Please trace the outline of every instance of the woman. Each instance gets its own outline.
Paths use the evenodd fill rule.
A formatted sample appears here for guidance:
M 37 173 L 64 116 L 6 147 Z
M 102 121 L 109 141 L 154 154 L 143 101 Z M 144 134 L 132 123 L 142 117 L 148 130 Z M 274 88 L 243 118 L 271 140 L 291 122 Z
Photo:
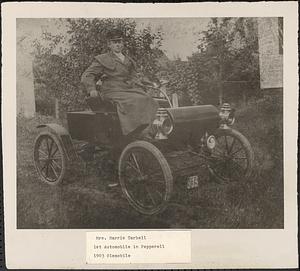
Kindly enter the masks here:
M 102 82 L 101 89 L 101 95 L 103 99 L 110 100 L 117 106 L 117 110 L 119 117 L 122 131 L 125 136 L 135 131 L 141 127 L 147 127 L 153 122 L 158 106 L 157 102 L 152 97 L 145 93 L 141 87 L 137 78 L 136 66 L 134 61 L 129 56 L 122 54 L 123 46 L 122 34 L 119 30 L 114 30 L 109 33 L 108 42 L 109 52 L 107 53 L 96 56 L 93 62 L 83 74 L 81 80 L 91 97 L 95 97 L 99 95 L 96 89 L 96 83 L 100 77 Z

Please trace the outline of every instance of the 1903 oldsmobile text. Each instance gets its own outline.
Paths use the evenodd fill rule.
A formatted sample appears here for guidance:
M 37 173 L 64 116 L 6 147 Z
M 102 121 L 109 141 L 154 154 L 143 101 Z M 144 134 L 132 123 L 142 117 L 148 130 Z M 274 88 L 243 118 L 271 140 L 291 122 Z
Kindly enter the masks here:
M 87 233 L 87 263 L 91 264 L 94 263 L 159 263 L 163 262 L 176 263 L 187 263 L 191 262 L 191 236 L 189 231 L 176 231 L 175 232 L 167 231 L 162 232 L 156 231 L 146 232 L 148 231 L 133 231 L 122 232 L 116 231 L 118 232 L 91 232 Z

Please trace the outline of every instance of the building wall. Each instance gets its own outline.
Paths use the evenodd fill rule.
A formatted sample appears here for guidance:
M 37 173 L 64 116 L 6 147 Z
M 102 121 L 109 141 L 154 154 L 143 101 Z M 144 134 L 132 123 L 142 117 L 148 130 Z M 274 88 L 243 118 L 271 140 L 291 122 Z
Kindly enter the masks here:
M 16 68 L 17 72 L 16 77 L 17 110 L 18 114 L 20 114 L 28 118 L 34 117 L 35 113 L 35 100 L 34 93 L 33 72 L 32 65 L 33 61 L 32 50 L 31 30 L 27 26 L 25 21 L 18 19 L 17 22 L 17 37 Z
M 283 23 L 282 18 L 275 18 L 271 17 L 269 18 L 258 18 L 258 30 L 259 52 L 260 78 L 260 85 L 261 89 L 266 89 L 283 88 Z

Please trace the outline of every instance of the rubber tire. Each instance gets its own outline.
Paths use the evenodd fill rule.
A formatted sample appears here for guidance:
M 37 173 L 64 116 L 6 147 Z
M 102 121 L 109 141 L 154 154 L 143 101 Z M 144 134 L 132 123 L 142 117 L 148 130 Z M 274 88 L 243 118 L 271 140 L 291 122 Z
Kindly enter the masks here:
M 248 163 L 248 166 L 245 175 L 241 178 L 246 181 L 251 177 L 254 164 L 254 153 L 250 143 L 246 137 L 238 131 L 234 129 L 228 128 L 223 129 L 219 128 L 213 135 L 217 138 L 221 136 L 229 136 L 235 138 L 240 142 L 244 149 L 245 150 Z M 215 173 L 213 169 L 209 167 L 210 171 L 213 176 L 214 177 L 220 181 L 229 181 Z
M 120 185 L 123 193 L 127 199 L 130 205 L 137 211 L 142 214 L 147 215 L 152 215 L 157 214 L 163 212 L 166 207 L 171 197 L 173 189 L 173 178 L 171 170 L 169 165 L 167 161 L 161 152 L 157 147 L 150 143 L 146 141 L 134 141 L 126 146 L 122 152 L 119 161 L 118 170 Z M 123 179 L 121 175 L 122 162 L 123 162 L 125 156 L 130 152 L 132 148 L 142 148 L 148 151 L 156 158 L 162 169 L 166 185 L 166 192 L 164 198 L 164 202 L 156 208 L 152 209 L 145 209 L 140 206 L 132 199 L 127 190 Z
M 61 183 L 65 176 L 68 167 L 68 163 L 66 155 L 61 142 L 57 135 L 49 131 L 45 130 L 39 133 L 35 140 L 34 147 L 34 156 L 33 154 L 34 163 L 37 173 L 41 181 L 50 185 L 57 185 Z M 56 181 L 52 182 L 48 181 L 41 173 L 39 168 L 37 164 L 37 151 L 38 151 L 37 147 L 40 142 L 41 138 L 46 136 L 50 137 L 54 142 L 55 142 L 62 157 L 62 169 L 61 173 L 59 177 Z

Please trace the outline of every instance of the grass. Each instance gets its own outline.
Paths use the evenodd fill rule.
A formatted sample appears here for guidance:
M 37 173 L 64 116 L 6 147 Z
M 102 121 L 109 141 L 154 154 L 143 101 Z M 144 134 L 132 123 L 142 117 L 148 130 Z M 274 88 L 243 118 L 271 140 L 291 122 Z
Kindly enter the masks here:
M 136 213 L 128 204 L 119 190 L 111 191 L 106 189 L 107 176 L 97 174 L 97 166 L 91 166 L 86 174 L 84 173 L 83 164 L 78 163 L 71 168 L 71 172 L 60 186 L 50 186 L 41 182 L 38 178 L 35 170 L 32 157 L 34 140 L 38 133 L 37 125 L 46 122 L 60 122 L 50 117 L 40 116 L 30 120 L 18 117 L 17 126 L 17 228 L 283 228 L 283 156 L 282 125 L 282 101 L 280 97 L 265 97 L 264 99 L 252 101 L 247 106 L 237 109 L 237 121 L 234 126 L 248 138 L 254 150 L 255 156 L 255 168 L 253 177 L 247 183 L 238 183 L 226 184 L 213 182 L 208 177 L 207 169 L 203 167 L 198 190 L 190 192 L 181 185 L 177 183 L 172 201 L 166 210 L 161 214 L 148 217 Z

